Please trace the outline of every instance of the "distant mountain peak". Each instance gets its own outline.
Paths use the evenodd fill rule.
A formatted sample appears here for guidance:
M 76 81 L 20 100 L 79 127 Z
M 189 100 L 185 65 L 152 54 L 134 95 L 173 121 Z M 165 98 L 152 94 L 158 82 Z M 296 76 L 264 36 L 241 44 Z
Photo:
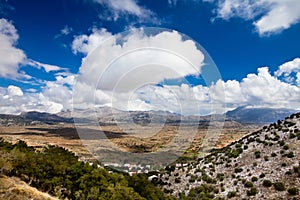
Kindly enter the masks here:
M 226 113 L 227 118 L 234 120 L 241 123 L 256 123 L 256 124 L 260 123 L 264 124 L 267 123 L 271 123 L 275 122 L 280 119 L 284 119 L 285 117 L 297 112 L 299 111 L 290 109 L 282 108 L 268 108 L 260 107 L 246 106 L 242 106 Z

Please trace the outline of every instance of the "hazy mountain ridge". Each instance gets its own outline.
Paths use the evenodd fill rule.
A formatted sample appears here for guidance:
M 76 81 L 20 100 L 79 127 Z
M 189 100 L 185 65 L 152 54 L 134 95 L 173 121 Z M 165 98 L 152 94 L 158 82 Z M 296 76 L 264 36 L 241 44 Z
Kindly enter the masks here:
M 195 115 L 186 116 L 166 111 L 124 111 L 108 107 L 103 107 L 93 110 L 82 109 L 84 110 L 65 111 L 55 114 L 46 113 L 33 111 L 21 113 L 20 115 L 10 115 L 0 114 L 0 124 L 5 126 L 12 125 L 30 125 L 48 123 L 48 124 L 59 123 L 73 123 L 74 121 L 77 123 L 88 123 L 98 121 L 102 124 L 113 123 L 134 123 L 142 125 L 146 125 L 150 123 L 164 123 L 171 124 L 190 123 L 194 124 L 199 123 L 199 125 L 207 124 L 211 121 L 221 121 L 242 123 L 265 124 L 274 122 L 296 112 L 295 110 L 283 109 L 259 108 L 255 108 L 239 107 L 222 115 L 218 114 L 203 116 L 193 116 Z
M 300 177 L 300 113 L 292 115 L 284 120 L 265 126 L 260 130 L 248 135 L 237 141 L 221 149 L 212 151 L 212 153 L 197 162 L 184 165 L 179 164 L 166 168 L 166 172 L 158 175 L 159 176 L 152 180 L 163 188 L 165 192 L 178 196 L 182 194 L 187 195 L 191 198 L 210 199 L 217 197 L 223 198 L 244 199 L 299 199 Z
M 285 118 L 286 116 L 290 116 L 291 114 L 299 112 L 300 111 L 289 109 L 281 108 L 277 109 L 273 108 L 254 108 L 243 106 L 244 107 L 239 107 L 233 110 L 226 113 L 226 117 L 229 119 L 242 123 L 260 123 L 264 124 L 276 122 L 277 120 L 281 120 Z
M 0 114 L 0 125 L 3 126 L 16 126 L 14 125 L 20 126 L 35 125 L 42 124 L 47 123 L 45 124 L 64 123 L 72 123 L 74 119 L 70 118 L 66 118 L 60 117 L 54 114 L 44 113 L 37 112 L 33 111 L 35 112 L 30 112 L 22 113 L 19 115 L 12 115 Z

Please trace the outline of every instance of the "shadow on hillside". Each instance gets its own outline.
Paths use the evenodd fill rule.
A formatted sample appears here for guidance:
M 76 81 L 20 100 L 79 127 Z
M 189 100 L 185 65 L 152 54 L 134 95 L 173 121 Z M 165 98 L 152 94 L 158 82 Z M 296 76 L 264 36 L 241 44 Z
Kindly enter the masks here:
M 30 131 L 23 132 L 13 133 L 9 134 L 16 135 L 29 135 L 40 136 L 51 137 L 55 136 L 62 137 L 66 139 L 74 139 L 89 140 L 110 139 L 118 138 L 122 138 L 128 134 L 124 133 L 121 133 L 109 131 L 101 132 L 103 131 L 93 129 L 85 128 L 77 128 L 79 129 L 71 128 L 25 128 Z

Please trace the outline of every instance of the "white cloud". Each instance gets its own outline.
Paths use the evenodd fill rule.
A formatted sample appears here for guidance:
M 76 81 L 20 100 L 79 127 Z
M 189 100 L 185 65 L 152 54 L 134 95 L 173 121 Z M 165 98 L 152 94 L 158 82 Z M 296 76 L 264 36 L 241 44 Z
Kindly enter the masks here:
M 300 86 L 300 73 L 299 71 L 296 75 L 297 80 L 296 81 L 299 88 Z
M 23 96 L 23 92 L 22 92 L 21 88 L 20 88 L 16 86 L 10 85 L 9 87 L 8 85 L 7 91 L 7 95 L 10 96 Z
M 82 53 L 87 54 L 90 52 L 91 52 L 104 41 L 112 36 L 112 34 L 105 29 L 99 29 L 93 28 L 92 31 L 93 32 L 89 35 L 82 35 L 76 36 L 72 43 L 72 49 L 74 53 Z
M 46 64 L 42 63 L 32 60 L 28 59 L 28 63 L 29 65 L 37 67 L 39 69 L 43 68 L 47 73 L 54 71 L 55 71 L 66 70 L 58 66 L 54 65 Z
M 216 11 L 217 15 L 217 18 L 221 18 L 227 20 L 234 17 L 238 17 L 242 18 L 246 20 L 251 20 L 256 28 L 258 32 L 261 36 L 276 33 L 289 28 L 293 25 L 299 22 L 300 18 L 300 2 L 297 0 L 216 0 L 207 2 L 217 2 L 217 7 Z
M 141 20 L 146 20 L 150 19 L 153 14 L 152 11 L 149 10 L 138 5 L 136 1 L 134 0 L 93 0 L 96 2 L 103 5 L 107 6 L 112 12 L 114 16 L 113 15 L 113 19 L 116 21 L 121 15 L 132 15 L 137 17 Z
M 260 35 L 275 33 L 289 28 L 293 25 L 299 22 L 300 18 L 300 2 L 297 0 L 284 0 L 286 1 L 278 0 L 273 0 L 273 3 L 268 13 L 256 21 L 254 23 Z
M 191 40 L 183 40 L 181 35 L 177 31 L 169 32 L 165 31 L 153 36 L 147 36 L 142 30 L 133 30 L 130 34 L 125 37 L 125 41 L 121 45 L 119 35 L 111 38 L 104 43 L 102 43 L 95 53 L 89 53 L 87 57 L 83 59 L 82 65 L 80 69 L 81 79 L 101 89 L 110 90 L 129 90 L 143 82 L 157 83 L 166 79 L 181 78 L 190 74 L 198 75 L 203 64 L 204 56 L 202 52 L 198 50 L 195 43 Z M 92 48 L 86 48 L 92 50 L 97 46 L 95 42 Z M 85 43 L 90 44 L 90 39 Z M 97 40 L 101 43 L 103 41 Z M 89 38 L 93 38 L 91 35 Z M 79 46 L 84 46 L 85 44 Z
M 33 82 L 39 85 L 46 85 L 42 88 L 42 92 L 35 89 L 28 89 L 23 92 L 21 88 L 16 86 L 11 85 L 6 88 L 0 87 L 0 113 L 17 114 L 24 111 L 31 111 L 33 110 L 54 113 L 61 111 L 63 108 L 67 109 L 71 108 L 72 93 L 71 88 L 75 81 L 75 75 L 71 74 L 65 69 L 58 66 L 43 63 L 27 58 L 23 51 L 15 46 L 19 37 L 16 29 L 13 24 L 5 19 L 0 19 L 0 77 L 17 80 L 22 82 L 31 83 Z M 21 67 L 25 65 L 35 67 L 39 69 L 44 69 L 46 73 L 52 72 L 56 72 L 54 75 L 56 80 L 54 81 L 37 80 L 33 77 L 20 70 Z
M 10 86 L 7 88 L 0 88 L 0 113 L 13 114 L 20 114 L 21 112 L 34 111 L 44 112 L 55 113 L 60 112 L 63 107 L 63 105 L 50 100 L 49 97 L 44 96 L 42 93 L 23 93 L 21 89 L 18 87 L 14 86 Z
M 246 105 L 250 105 L 258 107 L 287 108 L 294 109 L 300 109 L 300 87 L 284 82 L 280 80 L 276 77 L 271 75 L 267 67 L 263 67 L 258 69 L 258 74 L 249 74 L 240 82 L 230 80 L 225 82 L 221 81 L 215 85 L 221 84 L 225 84 L 225 102 L 228 107 L 237 108 L 235 107 Z M 215 88 L 217 86 L 212 86 L 213 92 L 210 94 L 214 94 L 216 99 L 218 98 L 217 92 Z
M 267 67 L 258 68 L 257 74 L 250 74 L 239 82 L 235 80 L 222 81 L 222 80 L 217 81 L 216 83 L 209 87 L 205 87 L 200 85 L 191 87 L 184 84 L 180 86 L 166 86 L 162 87 L 151 85 L 153 86 L 147 86 L 138 90 L 129 98 L 121 98 L 117 95 L 114 95 L 116 99 L 124 101 L 113 104 L 121 107 L 118 107 L 124 109 L 158 110 L 166 110 L 183 114 L 209 114 L 213 112 L 222 113 L 240 106 L 250 105 L 257 107 L 280 108 L 296 109 L 300 110 L 300 85 L 296 86 L 282 81 L 271 75 Z M 223 105 L 225 107 L 219 107 Z
M 280 76 L 282 75 L 287 76 L 294 72 L 300 72 L 300 58 L 295 58 L 294 60 L 287 62 L 279 66 L 279 68 L 275 73 L 276 76 Z
M 178 110 L 178 104 L 167 103 L 166 98 L 164 98 L 170 89 L 166 87 L 161 88 L 152 86 L 166 79 L 172 79 L 181 78 L 191 74 L 198 75 L 201 71 L 204 59 L 203 54 L 192 40 L 184 40 L 178 32 L 174 31 L 164 31 L 154 35 L 147 35 L 143 29 L 135 29 L 125 36 L 117 35 L 103 42 L 103 37 L 98 36 L 98 31 L 94 30 L 90 36 L 84 36 L 83 44 L 79 43 L 77 38 L 75 38 L 76 46 L 81 48 L 76 48 L 87 54 L 83 61 L 78 79 L 74 89 L 75 104 L 84 104 L 85 106 L 92 105 L 95 101 L 97 105 L 109 105 L 114 104 L 114 106 L 124 109 L 144 108 L 151 109 L 175 108 Z M 149 93 L 152 88 L 156 90 L 152 92 L 162 91 L 156 96 L 150 97 L 151 105 L 141 99 L 132 97 L 141 97 L 136 94 L 140 87 L 144 87 L 146 85 L 151 85 L 145 88 Z M 159 105 L 159 99 L 163 99 L 165 106 Z M 182 87 L 181 89 L 174 87 L 172 90 L 183 92 Z M 93 41 L 97 41 L 102 45 L 93 51 L 99 44 Z M 97 35 L 100 39 L 95 39 Z M 83 38 L 79 35 L 78 38 Z
M 60 106 L 57 112 L 61 111 L 63 109 L 67 110 L 72 108 L 72 91 L 70 88 L 63 84 L 61 84 L 55 81 L 49 82 L 51 81 L 48 81 L 46 86 L 41 93 L 43 95 L 44 99 L 50 102 L 53 102 Z
M 64 73 L 61 75 L 58 73 L 55 78 L 56 79 L 56 83 L 63 85 L 66 84 L 70 86 L 73 86 L 75 84 L 76 80 L 76 75 L 72 74 L 66 74 Z
M 294 60 L 287 62 L 281 65 L 278 70 L 274 73 L 276 77 L 282 78 L 287 82 L 293 84 L 295 84 L 300 85 L 300 75 L 299 77 L 300 71 L 300 58 L 295 58 Z
M 267 67 L 258 68 L 258 73 L 249 74 L 239 82 L 235 80 L 224 81 L 220 80 L 209 87 L 199 85 L 193 87 L 185 84 L 169 86 L 159 86 L 154 84 L 144 85 L 134 90 L 119 92 L 108 90 L 95 89 L 93 85 L 83 80 L 78 80 L 75 87 L 75 94 L 72 93 L 72 88 L 68 87 L 74 85 L 75 75 L 65 76 L 57 76 L 56 81 L 48 81 L 41 92 L 23 92 L 19 87 L 13 86 L 6 88 L 0 88 L 0 113 L 9 113 L 16 114 L 21 112 L 34 110 L 53 113 L 72 108 L 72 95 L 75 97 L 74 104 L 75 108 L 91 109 L 95 106 L 111 106 L 125 110 L 165 110 L 185 114 L 199 114 L 204 115 L 212 113 L 223 113 L 224 111 L 233 109 L 239 106 L 243 106 L 248 105 L 256 107 L 281 108 L 300 109 L 300 85 L 295 85 L 279 80 L 276 76 L 272 76 Z M 299 81 L 300 73 L 296 73 Z
M 0 73 L 0 77 L 19 80 L 22 79 L 33 79 L 33 77 L 29 75 L 25 72 L 19 69 L 23 66 L 28 65 L 35 67 L 39 69 L 43 68 L 47 73 L 54 71 L 63 71 L 67 70 L 55 65 L 46 64 L 39 62 L 33 60 L 26 57 L 25 53 L 20 49 L 15 46 L 18 40 L 19 36 L 16 29 L 12 23 L 2 18 L 0 21 Z
M 9 78 L 16 78 L 23 77 L 24 79 L 24 76 L 18 72 L 20 64 L 24 63 L 26 57 L 23 51 L 15 47 L 17 41 L 19 36 L 18 37 L 17 31 L 13 25 L 5 19 L 1 18 L 3 19 L 0 19 L 0 69 L 0 77 Z
M 73 30 L 73 28 L 66 25 L 65 26 L 63 29 L 61 29 L 60 33 L 63 35 L 69 35 Z
M 102 46 L 95 51 L 96 46 L 96 42 L 84 51 L 87 55 L 83 60 L 78 80 L 75 86 L 73 96 L 76 100 L 75 105 L 86 108 L 107 105 L 126 110 L 165 110 L 187 114 L 208 114 L 212 112 L 218 112 L 220 113 L 226 111 L 220 106 L 224 104 L 226 110 L 233 109 L 239 106 L 248 105 L 279 108 L 296 108 L 300 109 L 300 88 L 285 81 L 280 80 L 275 76 L 271 75 L 267 68 L 259 68 L 257 74 L 250 74 L 240 82 L 233 80 L 224 81 L 220 80 L 210 87 L 205 87 L 200 85 L 192 87 L 184 84 L 175 86 L 158 86 L 155 84 L 166 79 L 173 79 L 185 76 L 191 74 L 200 74 L 203 63 L 204 55 L 198 50 L 193 42 L 188 40 L 184 41 L 177 32 L 162 32 L 156 35 L 147 35 L 141 30 L 133 30 L 121 43 L 118 35 L 107 40 L 98 40 Z M 278 71 L 291 71 L 290 67 L 282 67 L 292 64 L 288 62 L 279 67 Z M 89 38 L 93 37 L 96 31 L 89 36 L 86 36 L 85 44 L 90 44 Z M 191 63 L 184 63 L 188 59 Z M 299 60 L 295 59 L 293 65 Z M 81 44 L 78 43 L 78 46 L 85 46 Z
M 73 32 L 73 28 L 68 26 L 69 25 L 65 25 L 64 28 L 61 29 L 59 33 L 54 36 L 55 39 L 60 38 L 60 37 L 69 35 Z
M 249 74 L 246 78 L 244 78 L 241 84 L 244 96 L 246 97 L 248 104 L 254 104 L 252 105 L 271 107 L 299 108 L 300 98 L 300 89 L 295 86 L 281 81 L 269 73 L 268 68 L 259 68 L 257 75 L 253 74 Z

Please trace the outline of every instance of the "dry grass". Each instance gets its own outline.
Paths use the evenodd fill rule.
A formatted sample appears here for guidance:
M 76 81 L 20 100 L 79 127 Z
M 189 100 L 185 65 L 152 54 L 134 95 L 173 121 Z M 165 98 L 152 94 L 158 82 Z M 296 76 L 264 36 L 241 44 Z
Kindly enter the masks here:
M 0 199 L 7 200 L 59 200 L 56 198 L 52 197 L 49 195 L 45 193 L 43 193 L 32 187 L 31 187 L 24 182 L 19 179 L 15 177 L 11 177 L 11 178 L 4 176 L 0 176 Z
M 23 126 L 0 127 L 0 137 L 2 137 L 6 140 L 14 143 L 18 140 L 23 140 L 30 146 L 38 148 L 48 145 L 57 145 L 65 148 L 73 152 L 80 157 L 91 157 L 90 153 L 84 145 L 91 145 L 96 144 L 92 137 L 88 138 L 85 136 L 99 133 L 99 127 L 93 126 L 85 126 L 79 127 L 80 131 L 79 138 L 76 128 L 71 124 L 62 124 L 58 125 Z M 153 152 L 169 144 L 179 131 L 184 135 L 189 135 L 196 128 L 190 127 L 179 128 L 178 126 L 166 125 L 162 127 L 151 127 L 135 126 L 134 129 L 130 128 L 130 127 L 110 125 L 111 126 L 101 126 L 101 130 L 105 133 L 106 139 L 115 144 L 116 146 L 124 151 L 131 152 Z M 214 147 L 219 148 L 239 139 L 246 134 L 257 128 L 258 127 L 229 126 L 227 125 L 221 132 L 217 140 L 213 143 Z M 206 127 L 200 127 L 196 129 L 197 130 L 189 148 L 186 152 L 186 155 L 190 155 L 198 151 L 201 147 L 207 131 Z

